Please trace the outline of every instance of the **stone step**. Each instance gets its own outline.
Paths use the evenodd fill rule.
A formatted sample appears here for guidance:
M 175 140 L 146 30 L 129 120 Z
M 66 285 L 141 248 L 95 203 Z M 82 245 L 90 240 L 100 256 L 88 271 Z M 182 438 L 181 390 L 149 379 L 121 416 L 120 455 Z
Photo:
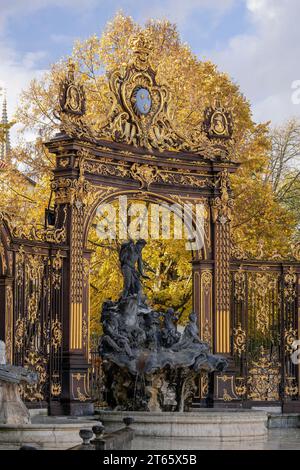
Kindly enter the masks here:
M 300 428 L 300 414 L 294 414 L 290 413 L 292 414 L 270 414 L 268 420 L 268 428 L 270 429 L 279 428 L 283 429 L 292 428 Z

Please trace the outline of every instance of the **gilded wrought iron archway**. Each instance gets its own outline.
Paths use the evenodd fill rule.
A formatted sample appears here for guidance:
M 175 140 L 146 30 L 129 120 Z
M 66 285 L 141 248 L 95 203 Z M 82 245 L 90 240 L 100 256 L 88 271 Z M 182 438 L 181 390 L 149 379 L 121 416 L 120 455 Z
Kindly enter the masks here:
M 0 327 L 1 337 L 9 341 L 12 336 L 10 353 L 13 361 L 39 370 L 41 379 L 37 388 L 24 391 L 26 398 L 34 403 L 46 402 L 52 414 L 85 414 L 93 412 L 88 389 L 89 377 L 88 348 L 88 267 L 90 253 L 85 249 L 89 224 L 100 201 L 108 201 L 120 194 L 136 194 L 140 198 L 174 201 L 178 203 L 203 201 L 207 212 L 205 253 L 193 260 L 194 308 L 198 315 L 201 338 L 210 344 L 214 352 L 227 355 L 231 364 L 225 376 L 216 374 L 214 389 L 210 398 L 222 405 L 250 406 L 259 387 L 264 386 L 265 397 L 276 396 L 268 389 L 269 377 L 261 384 L 255 379 L 267 364 L 265 355 L 249 360 L 247 342 L 249 338 L 248 313 L 260 305 L 258 297 L 252 303 L 251 290 L 255 279 L 265 270 L 280 272 L 276 294 L 274 288 L 271 294 L 280 300 L 280 339 L 282 347 L 290 348 L 291 338 L 299 338 L 300 259 L 298 250 L 295 261 L 251 261 L 237 249 L 233 249 L 231 238 L 231 223 L 233 204 L 230 176 L 239 166 L 232 156 L 233 123 L 230 111 L 225 109 L 217 102 L 206 110 L 201 125 L 184 135 L 178 133 L 169 113 L 171 97 L 166 86 L 158 83 L 150 62 L 151 46 L 143 33 L 132 39 L 132 60 L 125 69 L 117 70 L 109 76 L 109 97 L 112 107 L 103 126 L 98 130 L 87 120 L 84 87 L 78 82 L 72 64 L 61 86 L 60 101 L 61 131 L 45 145 L 56 157 L 56 165 L 53 171 L 52 190 L 55 196 L 54 210 L 55 224 L 32 228 L 17 227 L 3 215 L 6 228 L 2 229 L 3 249 L 0 253 L 2 272 L 6 263 L 10 270 L 0 280 L 0 288 L 5 300 L 1 305 Z M 299 405 L 299 367 L 293 367 L 286 348 L 280 367 L 280 400 Z M 149 105 L 149 109 L 141 109 L 136 99 L 146 89 L 144 105 Z M 202 378 L 200 400 L 207 396 L 207 380 Z M 78 90 L 70 100 L 70 88 Z
M 84 224 L 83 236 L 84 238 L 84 246 L 86 246 L 89 229 L 98 207 L 102 204 L 110 203 L 114 201 L 118 198 L 124 196 L 128 197 L 130 201 L 139 201 L 153 203 L 166 204 L 165 208 L 171 212 L 176 216 L 182 218 L 184 213 L 184 202 L 191 202 L 187 199 L 174 197 L 148 191 L 137 190 L 121 191 L 117 189 L 109 194 L 102 194 L 100 189 L 99 197 L 93 203 L 89 209 Z M 204 218 L 207 220 L 202 224 L 207 226 L 202 229 L 196 224 L 194 209 L 192 206 L 191 210 L 187 211 L 191 221 L 191 228 L 196 235 L 203 244 L 199 250 L 191 250 L 192 260 L 207 259 L 207 244 L 209 241 L 209 219 L 208 215 L 209 209 L 208 207 L 204 208 Z M 193 203 L 203 204 L 204 202 L 203 198 L 194 198 Z

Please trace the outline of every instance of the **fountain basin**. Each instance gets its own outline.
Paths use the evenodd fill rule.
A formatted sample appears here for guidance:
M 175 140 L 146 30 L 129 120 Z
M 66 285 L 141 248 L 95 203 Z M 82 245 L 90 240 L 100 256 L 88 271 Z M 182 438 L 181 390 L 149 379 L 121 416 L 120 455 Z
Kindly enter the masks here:
M 91 429 L 94 425 L 97 418 L 95 417 L 71 417 L 60 417 L 34 416 L 31 424 L 16 425 L 0 424 L 0 449 L 19 449 L 22 444 L 31 445 L 39 449 L 48 450 L 64 450 L 82 443 L 79 435 L 79 430 L 83 428 L 87 428 Z
M 214 438 L 230 440 L 238 440 L 252 438 L 262 438 L 267 437 L 267 425 L 268 415 L 266 411 L 205 409 L 194 412 L 127 412 L 102 410 L 98 411 L 100 419 L 108 430 L 114 431 L 122 425 L 123 417 L 130 416 L 134 418 L 134 422 L 131 427 L 135 430 L 135 435 L 140 436 L 160 437 L 169 438 L 192 438 L 209 439 Z

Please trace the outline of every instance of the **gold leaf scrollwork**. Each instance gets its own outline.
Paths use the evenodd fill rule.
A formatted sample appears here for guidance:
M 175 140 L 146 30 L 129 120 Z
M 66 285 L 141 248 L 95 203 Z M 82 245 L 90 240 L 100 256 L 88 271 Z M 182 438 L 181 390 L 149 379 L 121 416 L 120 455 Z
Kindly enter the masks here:
M 224 160 L 228 160 L 232 145 L 231 139 L 226 139 L 226 132 L 231 130 L 229 123 L 229 113 L 224 110 L 216 110 L 212 119 L 213 128 L 217 134 L 222 123 L 225 127 L 221 141 L 213 142 L 201 125 L 191 130 L 180 133 L 175 129 L 174 118 L 170 117 L 170 108 L 171 96 L 168 87 L 157 83 L 156 74 L 151 65 L 150 59 L 151 53 L 151 40 L 146 32 L 141 32 L 137 35 L 132 37 L 130 41 L 133 53 L 131 62 L 126 66 L 121 66 L 112 73 L 109 78 L 109 88 L 108 99 L 111 103 L 111 109 L 107 114 L 106 121 L 97 129 L 90 125 L 86 117 L 80 117 L 71 112 L 75 107 L 69 105 L 68 112 L 61 113 L 62 128 L 69 135 L 84 138 L 91 142 L 96 142 L 100 139 L 106 139 L 152 150 L 165 151 L 163 150 L 190 152 L 204 155 L 208 159 L 214 160 L 218 157 Z M 64 98 L 61 104 L 65 107 L 68 101 Z
M 140 182 L 140 188 L 142 189 L 144 188 L 149 189 L 149 186 L 157 179 L 158 169 L 156 166 L 144 165 L 140 165 L 136 163 L 135 163 L 131 166 L 130 171 L 130 175 L 131 173 L 132 178 Z
M 276 296 L 278 295 L 278 273 L 269 273 L 263 272 L 261 273 L 252 273 L 248 275 L 248 288 L 252 293 L 255 299 L 255 302 L 253 306 L 255 313 L 256 322 L 257 326 L 257 330 L 264 334 L 267 334 L 270 325 L 269 304 L 268 296 L 272 293 Z
M 296 377 L 286 377 L 285 380 L 286 380 L 285 391 L 285 395 L 289 397 L 293 397 L 297 395 L 298 395 L 298 387 Z
M 234 289 L 234 296 L 236 301 L 244 301 L 246 296 L 246 273 L 244 272 L 242 267 L 240 267 L 238 271 L 234 274 L 234 282 L 235 280 Z
M 233 329 L 233 341 L 234 353 L 238 355 L 240 357 L 246 350 L 246 333 L 242 328 L 241 323 L 239 323 L 237 327 Z
M 210 321 L 207 319 L 206 318 L 203 328 L 203 333 L 202 338 L 203 336 L 203 341 L 209 344 L 210 345 L 212 340 L 211 327 Z
M 33 350 L 29 350 L 25 356 L 24 365 L 27 368 L 38 373 L 38 382 L 34 384 L 27 384 L 22 386 L 22 395 L 26 401 L 37 401 L 45 399 L 45 393 L 44 389 L 47 378 L 47 360 L 40 352 Z
M 59 249 L 52 261 L 53 272 L 52 275 L 52 284 L 55 290 L 60 289 L 61 285 L 61 271 L 63 264 L 63 258 Z
M 280 363 L 277 361 L 276 356 L 270 357 L 261 345 L 260 352 L 260 356 L 258 361 L 253 361 L 249 371 L 248 383 L 249 389 L 249 398 L 255 401 L 279 401 L 279 387 L 281 378 L 280 369 Z
M 86 288 L 87 287 L 89 283 L 90 269 L 90 261 L 88 259 L 84 258 L 83 261 L 83 284 Z
M 300 262 L 300 242 L 297 243 L 292 246 L 292 255 L 295 260 L 299 262 Z
M 54 348 L 54 349 L 56 353 L 61 346 L 62 342 L 62 327 L 61 322 L 57 319 L 52 322 L 51 335 L 51 343 Z
M 202 399 L 207 397 L 208 393 L 208 389 L 209 381 L 208 374 L 204 372 L 202 373 L 201 374 L 200 382 L 201 384 L 201 397 Z
M 247 392 L 246 379 L 245 377 L 236 377 L 235 380 L 235 392 L 237 396 L 241 397 L 241 398 L 245 396 Z
M 225 402 L 231 402 L 233 399 L 229 394 L 226 388 L 225 390 L 224 388 L 223 393 L 223 397 L 222 397 Z
M 249 254 L 247 254 L 245 250 L 239 244 L 233 240 L 231 240 L 231 257 L 236 260 L 238 260 L 240 261 L 249 259 Z
M 290 325 L 289 329 L 285 329 L 284 334 L 285 347 L 285 351 L 288 353 L 292 353 L 294 349 L 293 348 L 294 341 L 298 340 L 297 339 L 297 331 L 298 330 L 294 329 L 292 325 Z
M 15 346 L 18 352 L 19 351 L 22 349 L 22 348 L 24 344 L 25 332 L 25 319 L 23 318 L 19 318 L 16 320 L 15 329 Z
M 285 285 L 284 290 L 284 297 L 287 302 L 291 303 L 295 300 L 296 296 L 296 288 L 297 276 L 293 268 L 291 266 L 288 271 L 284 276 Z
M 220 196 L 213 199 L 212 202 L 212 218 L 214 223 L 217 221 L 223 225 L 231 221 L 233 204 L 233 199 L 229 196 L 229 191 L 231 187 L 230 182 L 228 170 L 224 169 L 221 173 L 216 184 L 220 191 Z
M 51 384 L 51 394 L 53 397 L 57 397 L 61 395 L 62 388 L 60 383 L 56 382 L 53 381 Z
M 31 324 L 34 324 L 38 316 L 38 296 L 37 292 L 33 292 L 30 296 L 28 302 L 28 319 Z
M 4 247 L 0 240 L 0 256 L 2 268 L 2 273 L 5 274 L 7 270 L 7 265 L 5 253 Z
M 13 291 L 12 286 L 6 286 L 6 311 L 5 334 L 6 355 L 8 363 L 12 363 L 13 361 Z

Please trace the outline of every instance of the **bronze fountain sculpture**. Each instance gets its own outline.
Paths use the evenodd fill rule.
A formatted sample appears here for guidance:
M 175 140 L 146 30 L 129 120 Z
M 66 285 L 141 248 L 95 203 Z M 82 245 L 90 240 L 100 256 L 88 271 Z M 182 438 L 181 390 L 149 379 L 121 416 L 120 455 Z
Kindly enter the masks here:
M 227 362 L 223 357 L 211 354 L 208 344 L 200 340 L 196 314 L 192 312 L 189 316 L 189 320 L 182 334 L 177 331 L 175 312 L 170 307 L 164 315 L 152 309 L 143 293 L 141 279 L 145 277 L 142 256 L 142 251 L 146 243 L 143 239 L 135 243 L 131 240 L 122 244 L 119 255 L 120 264 L 124 280 L 123 293 L 117 302 L 107 301 L 103 303 L 101 318 L 103 329 L 103 335 L 100 342 L 99 349 L 103 362 L 107 395 L 106 400 L 109 407 L 115 410 L 156 411 L 184 411 L 188 409 L 196 389 L 195 380 L 201 371 L 213 372 L 226 370 Z

